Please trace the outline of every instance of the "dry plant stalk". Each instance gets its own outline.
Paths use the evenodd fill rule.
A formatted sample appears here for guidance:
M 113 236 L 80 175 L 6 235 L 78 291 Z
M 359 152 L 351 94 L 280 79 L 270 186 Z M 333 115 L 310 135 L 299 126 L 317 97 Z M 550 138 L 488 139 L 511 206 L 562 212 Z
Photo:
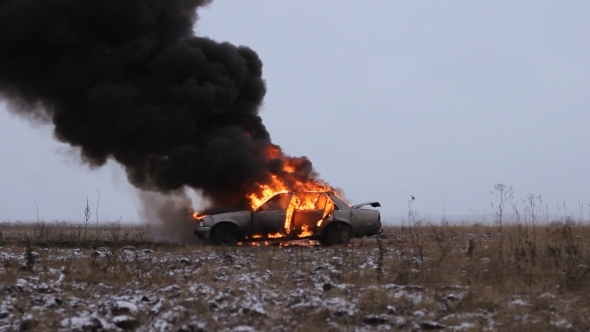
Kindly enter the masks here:
M 243 323 L 261 331 L 284 325 L 292 330 L 338 330 L 361 326 L 386 325 L 396 329 L 431 328 L 438 326 L 455 327 L 465 323 L 471 330 L 492 329 L 584 329 L 590 325 L 590 305 L 586 295 L 590 290 L 590 227 L 566 222 L 541 225 L 538 221 L 524 224 L 503 224 L 501 234 L 497 225 L 439 225 L 423 222 L 403 227 L 388 227 L 380 237 L 354 240 L 349 247 L 217 247 L 197 242 L 187 247 L 155 241 L 158 229 L 114 223 L 101 228 L 104 238 L 78 236 L 79 226 L 59 223 L 47 223 L 42 237 L 30 236 L 35 225 L 20 223 L 2 223 L 0 245 L 4 254 L 0 259 L 0 287 L 25 308 L 30 299 L 9 291 L 20 279 L 51 284 L 60 276 L 46 271 L 57 271 L 65 276 L 60 295 L 62 299 L 72 296 L 92 302 L 95 294 L 121 296 L 116 290 L 126 289 L 158 298 L 158 289 L 178 287 L 179 292 L 162 297 L 170 310 L 194 298 L 199 298 L 199 315 L 210 331 Z M 261 314 L 223 306 L 229 300 L 258 302 L 266 314 Z M 38 316 L 39 329 L 56 329 L 62 321 Z M 159 316 L 148 310 L 135 315 L 139 325 L 148 324 Z M 171 324 L 178 328 L 190 323 L 191 315 L 180 315 Z M 203 295 L 204 289 L 219 295 L 221 300 Z M 217 315 L 233 317 L 222 323 L 213 319 Z M 106 285 L 108 290 L 97 291 L 98 285 Z M 112 313 L 106 312 L 102 317 L 108 320 Z M 16 320 L 23 315 L 11 312 Z M 319 304 L 308 304 L 316 298 Z M 148 300 L 144 305 L 156 306 Z

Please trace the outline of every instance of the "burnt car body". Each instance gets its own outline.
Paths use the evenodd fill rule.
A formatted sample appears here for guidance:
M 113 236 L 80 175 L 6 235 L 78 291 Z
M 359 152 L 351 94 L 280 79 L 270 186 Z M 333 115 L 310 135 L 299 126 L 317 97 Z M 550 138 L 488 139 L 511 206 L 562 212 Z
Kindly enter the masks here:
M 358 237 L 375 235 L 381 231 L 381 219 L 379 210 L 362 208 L 367 206 L 380 207 L 379 202 L 371 202 L 350 206 L 343 201 L 333 192 L 279 193 L 273 196 L 254 211 L 248 210 L 216 214 L 204 217 L 199 222 L 199 226 L 195 231 L 196 235 L 217 244 L 234 244 L 242 240 L 264 240 L 277 239 L 286 240 L 302 238 L 317 239 L 327 245 L 339 244 L 344 245 L 348 243 L 351 237 Z

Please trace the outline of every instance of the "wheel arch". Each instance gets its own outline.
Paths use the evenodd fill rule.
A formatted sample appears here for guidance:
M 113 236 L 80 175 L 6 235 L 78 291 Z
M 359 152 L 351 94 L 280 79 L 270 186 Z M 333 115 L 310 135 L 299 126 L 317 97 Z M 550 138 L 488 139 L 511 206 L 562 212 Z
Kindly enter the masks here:
M 339 220 L 338 221 L 334 221 L 325 227 L 321 234 L 320 238 L 320 242 L 324 245 L 330 246 L 335 245 L 348 245 L 353 234 L 352 226 L 347 222 Z M 346 235 L 342 236 L 342 229 L 347 228 Z M 333 237 L 336 236 L 336 238 Z
M 329 223 L 322 229 L 321 234 L 323 234 L 331 227 L 333 227 L 339 224 L 342 224 L 350 228 L 351 232 L 353 231 L 353 227 L 352 226 L 349 222 L 341 220 L 334 220 Z
M 210 234 L 214 234 L 215 231 L 220 227 L 225 226 L 223 225 L 228 225 L 235 228 L 240 236 L 242 236 L 243 232 L 242 230 L 236 222 L 227 220 L 223 220 L 225 221 L 221 221 L 214 224 L 211 229 Z

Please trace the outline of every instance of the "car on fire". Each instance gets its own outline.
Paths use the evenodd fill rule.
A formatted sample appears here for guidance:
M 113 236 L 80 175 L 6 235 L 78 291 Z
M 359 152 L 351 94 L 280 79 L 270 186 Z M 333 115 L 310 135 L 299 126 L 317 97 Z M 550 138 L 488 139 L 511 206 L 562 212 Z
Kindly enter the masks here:
M 199 226 L 194 233 L 200 238 L 208 240 L 216 244 L 232 245 L 242 241 L 271 240 L 316 239 L 326 245 L 347 245 L 352 237 L 358 237 L 376 235 L 381 231 L 381 219 L 379 211 L 367 207 L 380 207 L 379 202 L 371 202 L 350 206 L 341 199 L 332 191 L 298 193 L 290 192 L 278 193 L 254 210 L 236 211 L 199 217 Z

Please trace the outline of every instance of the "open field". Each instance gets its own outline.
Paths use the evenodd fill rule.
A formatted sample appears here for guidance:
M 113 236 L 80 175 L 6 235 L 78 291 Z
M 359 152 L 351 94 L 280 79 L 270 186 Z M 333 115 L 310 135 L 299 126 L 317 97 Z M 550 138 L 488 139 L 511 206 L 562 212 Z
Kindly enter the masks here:
M 425 224 L 408 227 L 390 227 L 378 238 L 355 239 L 348 247 L 306 246 L 306 241 L 290 246 L 266 246 L 216 247 L 197 242 L 185 245 L 168 244 L 155 241 L 159 232 L 156 228 L 143 226 L 132 227 L 115 224 L 98 227 L 61 224 L 44 224 L 0 223 L 0 331 L 42 331 L 46 330 L 113 331 L 126 329 L 143 331 L 351 331 L 440 329 L 450 331 L 509 330 L 588 330 L 590 324 L 590 226 L 575 224 L 529 225 L 495 226 L 444 226 Z

